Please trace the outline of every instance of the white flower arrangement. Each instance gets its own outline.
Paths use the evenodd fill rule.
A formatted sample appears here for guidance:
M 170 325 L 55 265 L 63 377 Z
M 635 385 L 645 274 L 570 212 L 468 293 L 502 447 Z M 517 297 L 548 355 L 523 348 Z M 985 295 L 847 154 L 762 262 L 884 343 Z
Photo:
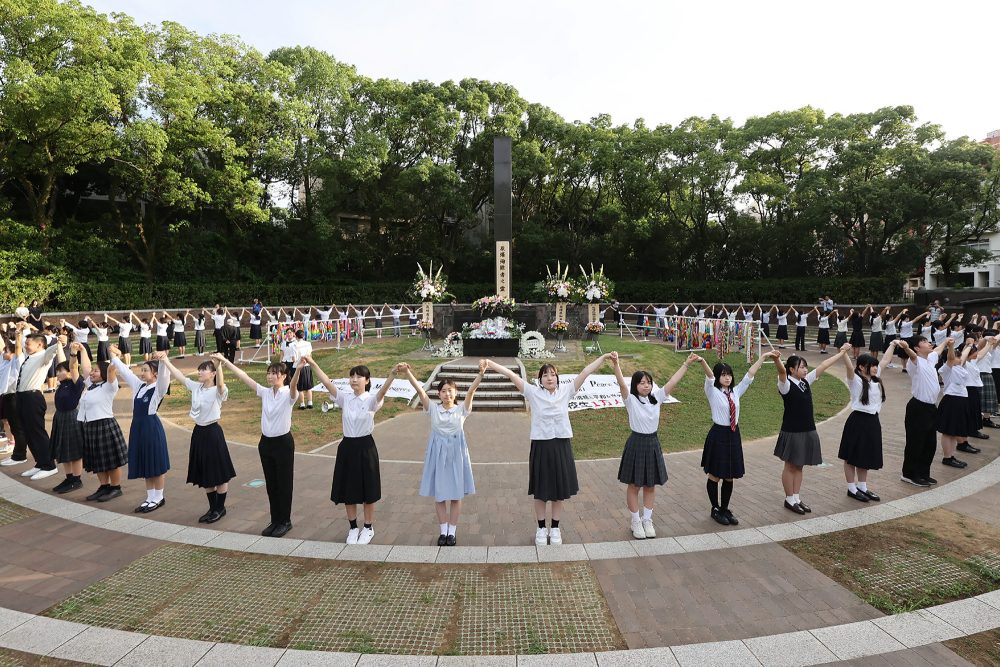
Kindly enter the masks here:
M 557 271 L 553 274 L 547 265 L 546 267 L 547 275 L 544 281 L 536 285 L 536 291 L 543 296 L 548 302 L 553 303 L 567 302 L 572 299 L 575 289 L 573 282 L 568 276 L 569 270 L 569 266 L 562 268 L 560 262 L 557 262 Z
M 529 334 L 536 334 L 541 337 L 541 332 L 533 331 L 525 334 L 521 337 L 518 356 L 521 358 L 535 359 L 554 358 L 555 354 L 543 347 L 529 348 L 525 346 Z
M 463 357 L 463 340 L 460 332 L 452 332 L 445 338 L 442 346 L 435 350 L 432 354 L 433 357 L 448 358 Z
M 582 275 L 576 280 L 576 294 L 578 299 L 583 303 L 599 303 L 603 301 L 610 301 L 612 297 L 613 287 L 613 283 L 605 277 L 603 270 L 603 264 L 599 270 L 595 271 L 592 264 L 590 274 L 581 266 Z
M 447 276 L 442 276 L 442 267 L 440 267 L 435 275 L 433 269 L 433 262 L 431 262 L 429 271 L 426 273 L 418 262 L 418 270 L 414 282 L 410 287 L 409 294 L 421 301 L 440 302 L 452 295 L 447 292 Z
M 482 339 L 510 339 L 520 337 L 526 325 L 504 317 L 495 317 L 482 320 L 482 321 L 464 325 L 461 334 L 463 338 Z

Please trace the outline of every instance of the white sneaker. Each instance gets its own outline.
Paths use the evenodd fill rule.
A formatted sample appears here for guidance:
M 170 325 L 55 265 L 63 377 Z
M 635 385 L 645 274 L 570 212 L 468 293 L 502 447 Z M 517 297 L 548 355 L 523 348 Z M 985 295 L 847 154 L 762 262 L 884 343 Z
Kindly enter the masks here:
M 22 460 L 18 461 L 9 457 L 0 461 L 0 466 L 12 466 L 21 464 L 26 463 L 26 460 Z
M 36 467 L 32 467 L 32 468 L 19 474 L 23 477 L 32 477 L 42 470 Z
M 33 475 L 29 478 L 33 481 L 44 479 L 53 476 L 59 472 L 57 468 L 54 468 L 50 470 L 41 470 Z
M 562 543 L 560 528 L 554 527 L 549 530 L 549 541 L 550 545 L 561 545 Z
M 549 532 L 547 528 L 541 527 L 536 530 L 535 542 L 536 546 L 545 546 L 548 544 L 548 540 Z
M 899 368 L 900 366 L 894 363 L 889 363 L 887 366 L 887 368 Z
M 646 537 L 641 519 L 635 518 L 637 519 L 631 519 L 631 528 L 632 534 L 635 539 L 644 539 Z
M 642 525 L 644 533 L 646 538 L 656 538 L 656 533 L 652 523 L 651 519 L 647 519 L 642 521 Z
M 358 537 L 357 544 L 361 545 L 365 545 L 370 543 L 373 538 L 375 534 L 374 529 L 365 527 L 360 530 L 360 533 Z
M 357 528 L 351 528 L 347 536 L 346 544 L 351 545 L 355 545 L 358 543 L 359 529 Z

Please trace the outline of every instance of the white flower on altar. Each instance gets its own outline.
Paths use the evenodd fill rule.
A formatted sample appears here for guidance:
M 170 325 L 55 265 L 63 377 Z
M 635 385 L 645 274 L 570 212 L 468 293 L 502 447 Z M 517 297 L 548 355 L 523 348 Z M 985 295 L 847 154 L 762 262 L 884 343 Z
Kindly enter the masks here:
M 569 298 L 569 290 L 567 285 L 563 284 L 558 287 L 556 294 L 561 298 Z
M 602 294 L 601 290 L 595 285 L 592 282 L 586 291 L 585 296 L 586 300 L 595 300 L 601 298 Z

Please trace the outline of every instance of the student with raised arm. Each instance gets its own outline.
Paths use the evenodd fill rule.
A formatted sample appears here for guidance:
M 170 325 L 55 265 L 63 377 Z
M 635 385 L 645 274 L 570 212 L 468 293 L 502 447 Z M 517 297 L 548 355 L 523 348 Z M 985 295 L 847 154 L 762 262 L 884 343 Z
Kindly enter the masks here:
M 656 387 L 651 374 L 643 370 L 634 372 L 629 383 L 623 376 L 617 352 L 610 352 L 610 358 L 628 417 L 631 432 L 624 446 L 618 473 L 618 481 L 626 485 L 626 506 L 630 515 L 630 529 L 635 539 L 654 538 L 656 534 L 652 519 L 656 487 L 667 483 L 668 476 L 658 434 L 661 407 L 682 378 L 697 356 L 693 352 L 670 378 L 664 387 Z M 639 511 L 639 492 L 642 488 L 643 512 L 641 518 Z
M 304 356 L 306 361 L 342 411 L 343 438 L 338 446 L 332 483 L 331 500 L 336 504 L 344 503 L 347 518 L 350 526 L 346 541 L 349 545 L 370 543 L 375 534 L 373 527 L 375 504 L 381 497 L 381 483 L 378 451 L 372 435 L 374 427 L 374 414 L 383 406 L 385 397 L 396 375 L 396 368 L 391 369 L 383 385 L 376 394 L 371 394 L 371 373 L 367 366 L 361 365 L 353 367 L 349 373 L 351 392 L 340 392 L 311 356 Z M 357 527 L 357 504 L 363 505 L 364 523 L 362 530 Z
M 132 348 L 130 338 L 131 333 L 134 327 L 132 322 L 135 317 L 134 313 L 130 312 L 124 320 L 120 321 L 105 313 L 105 319 L 110 322 L 116 325 L 118 330 L 118 347 L 122 354 L 124 362 L 129 366 L 131 363 L 131 354 Z
M 146 500 L 134 509 L 138 513 L 147 513 L 155 511 L 164 505 L 165 476 L 170 467 L 166 436 L 157 412 L 169 386 L 170 376 L 167 372 L 160 373 L 159 361 L 166 358 L 167 352 L 163 351 L 157 352 L 157 359 L 145 362 L 139 366 L 138 375 L 121 361 L 121 352 L 115 345 L 109 349 L 112 356 L 111 364 L 116 370 L 117 376 L 129 386 L 132 392 L 133 412 L 129 436 L 128 463 L 128 479 L 144 479 L 146 488 Z
M 804 466 L 822 464 L 822 456 L 819 438 L 815 425 L 811 386 L 824 372 L 851 349 L 846 343 L 838 352 L 822 363 L 814 371 L 809 371 L 807 362 L 804 358 L 793 355 L 782 364 L 780 358 L 773 358 L 778 372 L 778 390 L 784 404 L 783 420 L 773 454 L 783 461 L 782 484 L 785 494 L 784 508 L 799 514 L 804 514 L 812 511 L 810 507 L 801 501 L 799 494 L 801 489 Z
M 116 366 L 107 364 L 91 364 L 79 342 L 70 345 L 71 355 L 80 357 L 81 373 L 86 378 L 85 387 L 78 404 L 77 418 L 82 424 L 83 440 L 82 457 L 84 470 L 97 475 L 100 484 L 97 490 L 86 497 L 87 501 L 104 502 L 122 496 L 121 483 L 124 467 L 128 461 L 127 443 L 113 412 L 113 403 L 119 387 Z
M 54 458 L 61 466 L 66 478 L 52 490 L 60 494 L 82 488 L 83 454 L 83 430 L 77 416 L 79 402 L 86 385 L 80 374 L 77 356 L 72 353 L 67 361 L 64 350 L 60 344 L 57 354 L 57 378 L 59 384 L 54 397 L 55 413 L 52 424 L 50 438 Z
M 888 354 L 888 347 L 891 342 L 900 338 L 898 334 L 898 323 L 903 314 L 904 309 L 899 312 L 895 317 L 891 316 L 890 306 L 886 306 L 883 312 L 883 317 L 885 321 L 885 334 L 883 346 L 883 352 Z M 894 368 L 898 367 L 894 361 L 890 360 L 886 368 Z M 893 354 L 898 355 L 899 350 L 898 345 L 893 347 L 894 351 Z
M 225 383 L 222 367 L 217 361 L 205 360 L 197 366 L 198 381 L 191 380 L 164 358 L 163 363 L 171 375 L 187 388 L 191 395 L 191 405 L 190 416 L 195 423 L 190 442 L 187 477 L 186 482 L 205 489 L 209 505 L 208 511 L 199 518 L 199 523 L 215 523 L 227 514 L 225 503 L 228 491 L 228 483 L 236 474 L 225 437 L 220 424 L 222 404 L 228 399 L 228 388 Z
M 261 434 L 258 447 L 269 502 L 270 524 L 260 532 L 263 536 L 282 537 L 292 528 L 291 517 L 295 445 L 291 430 L 291 417 L 294 404 L 297 399 L 297 386 L 301 365 L 296 369 L 290 383 L 286 386 L 286 369 L 283 363 L 273 363 L 268 366 L 266 373 L 267 386 L 262 386 L 223 355 L 217 353 L 211 357 L 231 372 L 261 399 Z
M 949 337 L 944 340 L 947 351 L 947 359 L 939 371 L 944 384 L 944 394 L 938 406 L 936 429 L 940 435 L 941 447 L 943 455 L 942 464 L 950 467 L 965 468 L 967 463 L 956 458 L 954 454 L 959 442 L 967 442 L 971 427 L 968 403 L 968 370 L 966 365 L 975 344 L 971 340 L 963 346 L 960 357 L 955 352 L 956 341 Z
M 788 308 L 783 314 L 780 310 L 777 313 L 777 323 L 776 338 L 778 343 L 778 347 L 782 349 L 785 348 L 785 343 L 788 337 L 788 330 L 787 325 L 789 316 L 796 312 L 790 304 Z
M 192 328 L 194 332 L 194 342 L 197 356 L 204 356 L 205 352 L 205 331 L 206 327 L 205 320 L 205 314 L 203 310 L 196 315 L 192 314 L 190 311 L 186 311 L 184 319 L 192 321 Z
M 152 333 L 151 326 L 148 318 L 139 318 L 133 315 L 135 323 L 138 327 L 139 331 L 139 353 L 143 355 L 144 362 L 150 360 L 153 352 L 151 339 Z
M 705 374 L 704 390 L 712 416 L 713 425 L 706 437 L 701 462 L 701 466 L 707 477 L 706 487 L 711 505 L 711 518 L 722 525 L 738 525 L 739 521 L 729 508 L 735 480 L 744 476 L 745 470 L 742 443 L 739 429 L 740 403 L 742 395 L 747 391 L 766 358 L 780 360 L 780 353 L 773 350 L 762 355 L 749 369 L 741 381 L 734 385 L 735 377 L 731 366 L 721 361 L 712 366 L 701 355 L 691 355 L 685 363 L 700 363 Z M 720 503 L 719 488 L 720 480 L 722 484 Z
M 777 305 L 772 305 L 769 309 L 763 310 L 758 303 L 757 307 L 760 312 L 761 329 L 765 336 L 769 339 L 771 334 L 770 329 L 770 321 L 772 314 L 777 312 Z
M 879 363 L 873 355 L 861 354 L 855 366 L 848 355 L 843 355 L 851 397 L 851 413 L 844 425 L 838 455 L 843 462 L 848 496 L 861 502 L 879 501 L 880 497 L 867 487 L 868 471 L 881 469 L 883 465 L 882 442 L 882 430 L 878 415 L 885 400 L 885 390 L 880 375 L 891 359 L 897 342 L 891 341 Z
M 819 311 L 817 307 L 811 309 L 813 310 L 800 312 L 793 309 L 793 312 L 796 318 L 796 326 L 795 349 L 799 351 L 805 351 L 805 342 L 806 330 L 809 316 L 815 312 L 819 317 Z
M 442 379 L 437 383 L 438 402 L 431 401 L 421 384 L 414 376 L 408 364 L 399 364 L 396 368 L 397 374 L 403 374 L 416 391 L 425 412 L 431 419 L 431 432 L 426 451 L 423 473 L 420 485 L 420 496 L 434 497 L 436 513 L 440 529 L 437 546 L 455 546 L 457 542 L 456 532 L 464 496 L 476 493 L 464 427 L 464 421 L 471 413 L 474 395 L 486 371 L 486 360 L 480 360 L 478 373 L 467 391 L 462 403 L 457 403 L 458 387 L 454 380 Z
M 524 396 L 531 414 L 528 493 L 534 497 L 534 507 L 538 524 L 534 542 L 538 546 L 563 544 L 559 524 L 563 502 L 577 494 L 579 488 L 571 441 L 573 433 L 569 418 L 569 403 L 588 377 L 609 360 L 609 353 L 600 356 L 579 372 L 572 383 L 560 386 L 557 368 L 552 364 L 543 364 L 538 372 L 538 384 L 529 384 L 511 370 L 491 360 L 487 360 L 488 368 L 507 377 Z M 546 505 L 551 502 L 551 530 L 546 528 Z

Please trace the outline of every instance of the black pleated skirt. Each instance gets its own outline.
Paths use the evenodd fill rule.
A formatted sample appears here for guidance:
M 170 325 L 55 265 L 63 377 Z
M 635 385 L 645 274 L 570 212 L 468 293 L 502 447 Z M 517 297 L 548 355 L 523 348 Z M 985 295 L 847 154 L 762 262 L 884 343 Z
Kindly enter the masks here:
M 830 341 L 829 328 L 819 328 L 817 332 L 817 343 L 829 345 Z
M 250 339 L 258 340 L 262 338 L 261 324 L 256 324 L 250 323 Z
M 816 430 L 804 432 L 790 432 L 780 431 L 773 454 L 785 462 L 796 466 L 813 465 L 819 465 L 822 461 L 822 455 L 819 437 Z
M 178 332 L 174 332 L 174 347 L 186 347 L 187 343 L 186 333 L 182 331 Z
M 729 426 L 714 424 L 706 436 L 701 462 L 701 466 L 706 474 L 723 479 L 731 479 L 742 478 L 745 474 L 744 458 L 739 425 L 734 432 Z
M 898 334 L 888 334 L 884 336 L 882 350 L 884 352 L 888 350 L 889 346 L 892 342 L 898 338 Z
M 845 423 L 839 450 L 838 457 L 853 466 L 868 470 L 877 470 L 882 468 L 883 464 L 881 427 L 878 415 L 857 411 L 853 411 Z
M 544 440 L 532 440 L 529 455 L 529 481 L 528 494 L 533 496 L 536 500 L 549 501 L 567 500 L 578 493 L 579 487 L 571 441 L 571 438 L 555 438 Z
M 150 337 L 140 337 L 139 342 L 139 354 L 147 354 L 152 352 L 152 346 Z
M 307 365 L 302 367 L 297 387 L 298 391 L 308 391 L 313 389 L 314 384 L 311 366 Z
M 331 499 L 335 504 L 368 504 L 377 502 L 381 497 L 381 485 L 378 452 L 373 437 L 369 435 L 357 438 L 344 437 L 338 446 L 332 482 Z
M 938 406 L 936 428 L 937 432 L 951 436 L 965 437 L 969 435 L 970 429 L 968 403 L 968 397 L 944 395 Z
M 53 456 L 57 462 L 62 463 L 83 459 L 83 432 L 82 423 L 77 420 L 77 408 L 70 411 L 56 411 L 53 418 L 50 440 Z
M 217 422 L 206 426 L 196 425 L 192 432 L 189 454 L 187 483 L 204 488 L 214 487 L 226 483 L 235 477 L 236 473 L 221 426 Z
M 983 428 L 982 411 L 982 388 L 974 386 L 968 386 L 967 391 L 968 395 L 967 406 L 970 434 L 978 432 Z
M 156 351 L 169 351 L 169 341 L 167 336 L 161 336 L 157 335 L 156 340 Z
M 119 348 L 122 354 L 131 354 L 132 350 L 131 342 L 129 338 L 124 336 L 119 336 L 118 343 Z
M 109 341 L 99 341 L 97 345 L 97 358 L 98 362 L 106 362 L 110 360 Z
M 859 330 L 853 330 L 850 336 L 850 343 L 852 347 L 864 348 L 865 344 L 865 338 L 863 332 Z
M 873 352 L 882 352 L 884 348 L 883 333 L 881 332 L 872 332 L 870 336 L 869 346 L 869 350 Z
M 833 346 L 838 349 L 844 345 L 847 341 L 847 336 L 846 332 L 838 331 L 835 337 L 834 341 Z
M 778 325 L 776 333 L 776 339 L 783 340 L 788 340 L 788 329 L 787 325 Z
M 632 431 L 625 444 L 618 473 L 618 480 L 623 483 L 644 487 L 649 487 L 665 484 L 668 477 L 661 446 L 656 433 L 648 434 L 642 434 Z

